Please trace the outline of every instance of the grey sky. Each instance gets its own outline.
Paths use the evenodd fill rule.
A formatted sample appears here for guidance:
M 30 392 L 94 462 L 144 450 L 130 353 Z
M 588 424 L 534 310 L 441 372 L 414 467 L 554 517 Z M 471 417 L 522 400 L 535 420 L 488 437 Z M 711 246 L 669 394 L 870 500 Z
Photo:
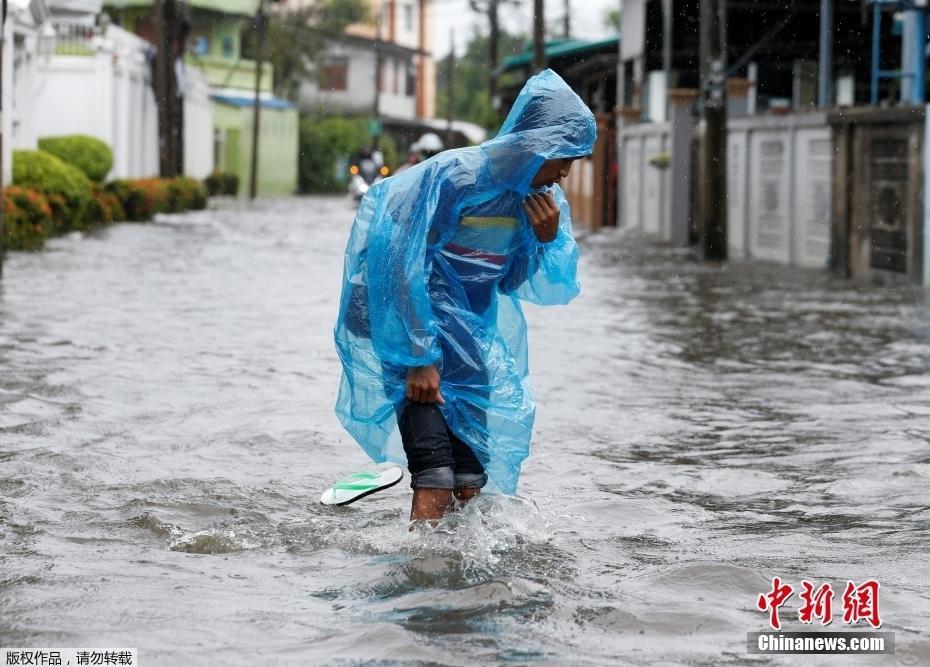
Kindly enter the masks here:
M 487 32 L 487 20 L 470 10 L 468 0 L 433 0 L 434 24 L 434 54 L 437 59 L 448 53 L 450 42 L 450 32 L 454 27 L 457 52 L 461 53 L 476 25 L 483 32 Z M 570 0 L 572 23 L 572 35 L 579 38 L 598 39 L 614 33 L 604 25 L 602 16 L 607 9 L 619 6 L 621 0 Z M 522 0 L 516 8 L 509 3 L 505 3 L 501 11 L 502 24 L 507 30 L 526 32 L 531 31 L 533 0 Z M 547 26 L 561 22 L 564 12 L 564 0 L 545 0 Z

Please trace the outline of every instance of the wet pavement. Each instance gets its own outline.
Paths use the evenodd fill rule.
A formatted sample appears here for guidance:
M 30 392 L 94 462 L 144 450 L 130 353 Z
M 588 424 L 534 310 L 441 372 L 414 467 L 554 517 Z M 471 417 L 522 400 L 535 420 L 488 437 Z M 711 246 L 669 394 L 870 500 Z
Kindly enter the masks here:
M 367 462 L 332 414 L 340 369 L 330 338 L 352 208 L 342 197 L 264 202 L 245 208 L 222 200 L 209 210 L 52 241 L 45 253 L 9 255 L 0 287 L 0 646 L 139 647 L 143 664 L 365 664 L 519 665 L 930 664 L 930 507 L 930 305 L 922 290 L 836 280 L 820 272 L 773 266 L 700 265 L 685 251 L 656 248 L 614 230 L 583 240 L 582 296 L 568 308 L 528 309 L 532 374 L 539 407 L 535 440 L 517 498 L 483 496 L 429 536 L 406 531 L 409 491 L 404 483 L 343 510 L 323 507 L 317 501 L 325 486 Z M 767 616 L 754 605 L 776 575 L 798 588 L 803 578 L 838 590 L 831 630 L 843 630 L 841 593 L 847 581 L 879 580 L 883 630 L 896 633 L 896 656 L 749 656 L 745 633 L 767 629 Z M 797 622 L 797 594 L 781 610 L 785 630 L 820 629 Z

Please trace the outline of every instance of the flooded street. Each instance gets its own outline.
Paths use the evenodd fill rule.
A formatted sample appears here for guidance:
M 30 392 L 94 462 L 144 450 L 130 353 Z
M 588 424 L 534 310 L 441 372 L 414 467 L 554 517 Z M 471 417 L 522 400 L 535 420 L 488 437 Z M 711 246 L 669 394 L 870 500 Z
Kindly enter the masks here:
M 614 230 L 582 242 L 582 296 L 567 308 L 528 308 L 531 370 L 539 406 L 533 451 L 524 467 L 519 497 L 482 496 L 431 536 L 407 532 L 408 482 L 346 508 L 322 508 L 318 496 L 331 483 L 369 461 L 341 429 L 333 411 L 340 369 L 332 341 L 344 247 L 354 209 L 344 198 L 266 201 L 244 210 L 229 202 L 148 225 L 116 225 L 93 237 L 55 239 L 42 254 L 10 254 L 0 286 L 0 646 L 139 647 L 142 665 L 361 664 L 519 665 L 930 664 L 930 371 L 930 307 L 923 291 L 836 280 L 822 273 L 775 266 L 701 265 L 683 251 L 655 248 Z M 841 593 L 847 581 L 879 580 L 883 630 L 896 633 L 896 656 L 749 656 L 745 633 L 767 629 L 767 616 L 755 606 L 776 575 L 793 584 L 830 582 L 837 593 L 831 627 L 799 624 L 797 594 L 782 609 L 784 630 L 843 630 Z

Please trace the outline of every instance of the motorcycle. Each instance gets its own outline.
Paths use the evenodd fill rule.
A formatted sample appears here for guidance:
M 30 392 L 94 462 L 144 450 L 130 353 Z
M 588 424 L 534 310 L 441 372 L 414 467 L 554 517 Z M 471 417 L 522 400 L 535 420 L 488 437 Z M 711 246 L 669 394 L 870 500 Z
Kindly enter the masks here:
M 348 187 L 349 193 L 352 196 L 356 203 L 360 202 L 371 186 L 390 175 L 390 169 L 385 165 L 380 165 L 371 157 L 364 157 L 351 164 L 349 169 L 350 179 Z

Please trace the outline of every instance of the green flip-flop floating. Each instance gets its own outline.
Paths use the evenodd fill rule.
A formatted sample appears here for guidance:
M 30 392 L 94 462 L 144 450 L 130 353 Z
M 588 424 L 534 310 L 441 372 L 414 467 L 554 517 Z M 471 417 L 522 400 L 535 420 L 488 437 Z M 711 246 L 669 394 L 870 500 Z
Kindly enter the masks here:
M 403 472 L 401 468 L 391 467 L 382 471 L 376 472 L 360 472 L 354 473 L 340 480 L 322 494 L 320 502 L 325 505 L 345 506 L 364 497 L 395 485 L 403 479 Z

